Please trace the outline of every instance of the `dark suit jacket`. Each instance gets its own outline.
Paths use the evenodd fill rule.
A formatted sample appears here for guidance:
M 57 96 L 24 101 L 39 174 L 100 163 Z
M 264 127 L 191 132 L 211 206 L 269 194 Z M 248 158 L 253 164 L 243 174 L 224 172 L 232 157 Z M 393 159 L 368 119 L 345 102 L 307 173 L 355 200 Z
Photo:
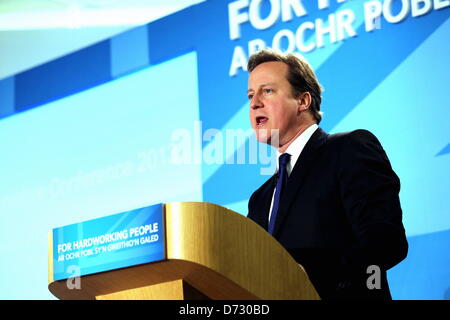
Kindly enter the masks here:
M 364 130 L 329 135 L 318 128 L 307 143 L 290 174 L 285 191 L 282 196 L 273 235 L 307 271 L 309 277 L 322 299 L 391 299 L 385 271 L 398 263 L 406 257 L 408 246 L 402 221 L 402 212 L 399 200 L 400 181 L 392 169 L 387 156 L 377 138 L 368 131 Z M 249 201 L 249 218 L 253 220 L 267 230 L 269 210 L 277 178 L 276 174 L 253 193 Z M 380 288 L 368 289 L 367 282 L 377 287 L 376 272 L 367 269 L 371 264 L 380 267 Z

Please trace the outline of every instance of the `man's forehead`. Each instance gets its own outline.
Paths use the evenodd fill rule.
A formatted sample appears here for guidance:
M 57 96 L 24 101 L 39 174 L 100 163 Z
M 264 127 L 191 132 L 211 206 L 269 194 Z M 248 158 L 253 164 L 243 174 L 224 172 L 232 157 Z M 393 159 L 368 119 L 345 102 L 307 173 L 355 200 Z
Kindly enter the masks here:
M 287 65 L 285 63 L 276 61 L 272 61 L 270 62 L 265 62 L 257 66 L 249 75 L 248 82 L 248 86 L 250 90 L 252 86 L 256 87 L 260 87 L 264 85 L 273 85 L 278 84 L 286 80 Z
M 267 61 L 269 62 L 264 62 L 256 66 L 251 73 L 251 74 L 265 72 L 275 72 L 279 73 L 281 71 L 287 71 L 288 66 L 283 62 L 277 61 Z

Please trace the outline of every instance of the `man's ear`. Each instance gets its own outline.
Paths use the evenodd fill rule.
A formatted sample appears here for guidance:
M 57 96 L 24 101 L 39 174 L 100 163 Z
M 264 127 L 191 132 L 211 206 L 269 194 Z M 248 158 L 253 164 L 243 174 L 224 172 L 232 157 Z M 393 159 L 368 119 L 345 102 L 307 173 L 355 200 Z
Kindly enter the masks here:
M 308 110 L 311 104 L 311 94 L 308 92 L 304 92 L 300 94 L 297 99 L 298 107 L 298 113 Z

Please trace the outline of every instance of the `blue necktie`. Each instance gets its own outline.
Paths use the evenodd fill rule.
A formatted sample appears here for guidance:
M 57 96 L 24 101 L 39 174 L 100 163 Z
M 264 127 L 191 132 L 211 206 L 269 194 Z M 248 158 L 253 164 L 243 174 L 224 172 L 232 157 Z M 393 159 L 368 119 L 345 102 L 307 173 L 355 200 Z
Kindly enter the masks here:
M 279 158 L 279 164 L 278 177 L 276 185 L 275 193 L 269 225 L 268 232 L 273 235 L 274 228 L 279 206 L 280 199 L 282 194 L 286 188 L 288 177 L 287 169 L 287 165 L 290 159 L 290 154 L 284 153 Z

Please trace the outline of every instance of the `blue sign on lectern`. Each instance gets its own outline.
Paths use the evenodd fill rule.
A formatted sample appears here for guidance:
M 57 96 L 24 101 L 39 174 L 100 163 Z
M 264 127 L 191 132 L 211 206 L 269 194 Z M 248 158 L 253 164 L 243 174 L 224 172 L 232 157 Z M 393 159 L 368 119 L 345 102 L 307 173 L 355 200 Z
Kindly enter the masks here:
M 62 227 L 53 229 L 53 264 L 54 280 L 62 280 L 73 276 L 76 269 L 76 276 L 81 276 L 146 263 L 165 260 L 165 242 L 163 210 L 163 204 L 158 204 L 150 206 Z

